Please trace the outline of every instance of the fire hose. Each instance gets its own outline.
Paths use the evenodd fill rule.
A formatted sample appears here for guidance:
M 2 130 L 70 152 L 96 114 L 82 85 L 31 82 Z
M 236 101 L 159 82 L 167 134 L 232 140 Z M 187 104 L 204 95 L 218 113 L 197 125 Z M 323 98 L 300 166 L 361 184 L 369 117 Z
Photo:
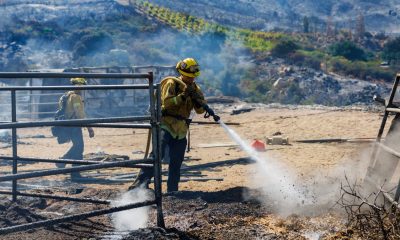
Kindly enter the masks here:
M 209 125 L 210 124 L 218 124 L 221 118 L 217 115 L 215 113 L 206 103 L 200 104 L 200 101 L 196 99 L 193 99 L 195 103 L 197 106 L 201 106 L 205 111 L 204 118 L 214 117 L 212 119 L 216 122 L 212 122 L 192 121 L 192 119 L 185 119 L 188 126 L 191 124 Z M 146 150 L 145 149 L 145 154 L 144 158 L 146 159 L 148 157 L 151 139 L 151 131 L 149 130 L 148 134 Z M 188 132 L 187 137 L 188 141 L 187 146 L 187 152 L 190 152 L 191 148 L 191 137 L 190 128 L 188 128 Z M 239 125 L 239 123 L 224 123 L 227 125 Z
M 203 103 L 201 103 L 202 101 L 197 98 L 194 97 L 193 100 L 195 104 L 195 105 L 200 106 L 205 110 L 204 118 L 209 118 L 211 115 L 216 123 L 217 123 L 220 121 L 220 117 L 217 115 L 215 113 L 207 104 Z M 188 130 L 187 139 L 188 139 L 187 144 L 187 148 L 186 152 L 190 152 L 191 148 L 191 137 L 189 125 L 192 123 L 192 119 L 188 119 L 187 122 L 188 126 Z
M 211 116 L 212 116 L 215 122 L 216 123 L 218 123 L 220 121 L 220 117 L 217 115 L 215 113 L 207 104 L 200 104 L 198 100 L 194 99 L 195 104 L 202 107 L 205 111 L 204 118 L 208 118 Z M 144 157 L 144 159 L 147 159 L 149 152 L 150 145 L 152 134 L 150 129 L 148 132 L 147 143 L 145 152 Z M 191 147 L 190 140 L 190 130 L 189 126 L 192 122 L 193 123 L 191 119 L 185 119 L 186 122 L 188 126 L 188 135 L 187 137 L 188 141 L 187 148 L 187 152 L 190 152 Z M 211 124 L 207 122 L 206 122 L 195 122 L 198 124 Z M 172 115 L 165 112 L 163 114 L 168 116 L 168 115 L 172 116 Z M 214 124 L 214 123 L 210 123 L 212 124 Z
M 205 109 L 206 113 L 204 114 L 204 118 L 210 118 L 208 117 L 212 116 L 215 122 L 219 122 L 220 121 L 220 117 L 214 113 L 214 112 L 207 104 L 203 104 L 202 107 Z

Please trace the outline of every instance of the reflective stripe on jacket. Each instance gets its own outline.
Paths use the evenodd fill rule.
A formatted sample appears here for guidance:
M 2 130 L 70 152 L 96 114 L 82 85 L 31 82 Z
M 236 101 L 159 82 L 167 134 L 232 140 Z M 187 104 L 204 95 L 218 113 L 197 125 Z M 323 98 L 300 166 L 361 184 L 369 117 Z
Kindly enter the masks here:
M 177 139 L 181 139 L 185 138 L 187 133 L 188 127 L 185 120 L 182 120 L 189 118 L 190 114 L 193 109 L 199 114 L 204 113 L 205 110 L 199 106 L 195 106 L 193 101 L 189 96 L 184 100 L 183 93 L 187 86 L 181 79 L 174 77 L 165 77 L 161 82 L 161 103 L 162 111 L 169 113 L 161 117 L 161 127 L 169 132 L 173 137 Z M 205 103 L 204 96 L 200 88 L 197 84 L 193 83 L 196 92 L 202 102 Z M 168 116 L 168 114 L 183 117 L 180 119 L 172 116 Z

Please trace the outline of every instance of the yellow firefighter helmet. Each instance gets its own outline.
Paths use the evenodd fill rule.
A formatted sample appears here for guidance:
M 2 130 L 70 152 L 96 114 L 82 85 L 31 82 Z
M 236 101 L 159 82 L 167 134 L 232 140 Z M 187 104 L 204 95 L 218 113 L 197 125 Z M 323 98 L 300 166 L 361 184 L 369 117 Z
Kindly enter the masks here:
M 195 59 L 191 58 L 187 58 L 183 60 L 178 62 L 176 66 L 177 71 L 181 74 L 185 76 L 194 78 L 199 76 L 200 74 L 200 68 L 198 64 Z
M 85 78 L 71 78 L 71 84 L 76 85 L 87 85 L 87 80 L 86 82 Z

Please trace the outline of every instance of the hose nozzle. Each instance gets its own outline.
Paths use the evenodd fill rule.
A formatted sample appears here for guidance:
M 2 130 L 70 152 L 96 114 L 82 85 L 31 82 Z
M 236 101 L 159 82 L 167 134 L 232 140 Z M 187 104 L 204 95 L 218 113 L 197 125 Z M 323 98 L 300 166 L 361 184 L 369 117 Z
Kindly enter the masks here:
M 209 118 L 211 115 L 216 123 L 217 122 L 220 120 L 220 117 L 214 113 L 214 111 L 206 104 L 204 104 L 203 107 L 205 109 L 206 113 L 204 116 L 205 118 Z

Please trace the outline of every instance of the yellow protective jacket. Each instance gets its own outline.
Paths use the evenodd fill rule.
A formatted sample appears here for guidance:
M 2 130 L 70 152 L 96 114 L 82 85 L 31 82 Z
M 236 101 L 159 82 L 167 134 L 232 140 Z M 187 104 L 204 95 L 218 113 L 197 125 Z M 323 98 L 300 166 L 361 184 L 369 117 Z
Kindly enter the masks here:
M 173 137 L 177 139 L 181 139 L 185 138 L 188 130 L 188 125 L 184 119 L 188 119 L 193 108 L 198 114 L 204 113 L 205 111 L 202 107 L 194 103 L 191 97 L 184 98 L 183 93 L 187 86 L 180 78 L 172 77 L 165 77 L 161 82 L 161 106 L 163 115 L 161 119 L 161 127 L 169 132 Z M 204 96 L 200 88 L 197 84 L 193 82 L 194 86 L 193 86 L 202 103 L 206 103 Z
M 84 104 L 80 95 L 75 93 L 74 91 L 69 91 L 67 94 L 68 96 L 66 105 L 65 114 L 66 119 L 85 119 Z M 61 102 L 59 102 L 59 105 L 61 105 Z

